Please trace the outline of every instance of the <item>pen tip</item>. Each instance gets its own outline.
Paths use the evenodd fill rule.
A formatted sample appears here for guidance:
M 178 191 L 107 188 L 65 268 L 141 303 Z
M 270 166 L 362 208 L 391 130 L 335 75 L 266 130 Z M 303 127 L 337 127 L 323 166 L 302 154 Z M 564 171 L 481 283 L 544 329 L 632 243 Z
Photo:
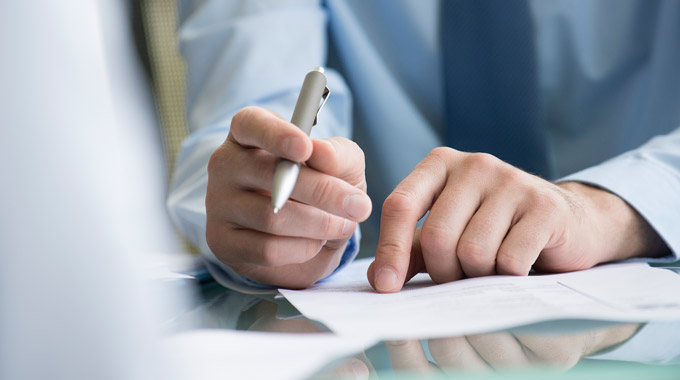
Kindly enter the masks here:
M 273 213 L 276 214 L 278 213 L 279 209 L 275 207 L 273 209 Z

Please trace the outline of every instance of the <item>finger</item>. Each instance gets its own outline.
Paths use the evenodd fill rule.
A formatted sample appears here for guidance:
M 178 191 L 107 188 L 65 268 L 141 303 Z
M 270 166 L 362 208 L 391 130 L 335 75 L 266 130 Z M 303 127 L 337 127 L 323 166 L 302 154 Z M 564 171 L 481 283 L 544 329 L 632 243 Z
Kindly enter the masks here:
M 399 341 L 389 341 L 385 342 L 389 354 L 393 369 L 397 371 L 403 371 L 423 373 L 429 373 L 433 371 L 433 369 L 430 364 L 419 340 L 401 340 Z
M 372 366 L 368 360 L 364 361 L 357 358 L 351 358 L 348 360 L 344 361 L 326 372 L 325 371 L 314 376 L 313 378 L 318 380 L 327 379 L 366 379 L 366 380 L 370 379 Z
M 291 195 L 291 198 L 303 203 L 320 208 L 332 214 L 358 222 L 366 220 L 370 214 L 372 209 L 372 203 L 369 196 L 365 192 L 343 180 L 332 176 L 321 173 L 313 169 L 306 167 L 302 167 L 297 182 Z
M 364 154 L 360 147 L 354 142 L 345 138 L 339 137 L 325 139 L 317 139 L 313 140 L 313 152 L 311 158 L 305 162 L 310 167 L 321 172 L 341 179 L 365 191 L 366 191 L 365 172 L 365 159 Z
M 242 228 L 263 232 L 273 235 L 299 237 L 321 240 L 325 240 L 349 238 L 357 227 L 355 222 L 330 214 L 320 209 L 293 201 L 289 201 L 277 214 L 273 213 L 269 197 L 257 193 L 246 191 L 236 191 L 229 194 L 230 207 L 223 207 L 221 218 Z
M 512 334 L 506 333 L 494 333 L 490 334 L 473 335 L 466 337 L 468 341 L 483 360 L 493 368 L 501 369 L 506 368 L 527 367 L 530 363 L 521 344 L 516 339 Z
M 457 244 L 456 253 L 466 277 L 475 277 L 491 275 L 495 274 L 496 257 L 500 247 L 511 226 L 515 212 L 514 202 L 504 194 L 490 197 L 484 200 L 482 204 L 469 221 Z
M 405 279 L 405 284 L 417 274 L 425 271 L 426 269 L 423 258 L 422 249 L 420 243 L 421 228 L 417 228 L 414 235 L 411 252 L 409 265 Z M 367 272 L 368 281 L 375 289 L 374 279 L 375 261 L 369 265 Z
M 259 107 L 245 107 L 233 116 L 228 140 L 245 147 L 254 147 L 263 149 L 278 157 L 282 157 L 297 162 L 304 162 L 309 158 L 312 152 L 312 140 L 298 127 L 270 111 Z
M 538 334 L 534 335 L 518 334 L 516 338 L 523 348 L 529 360 L 534 363 L 546 364 L 552 367 L 556 367 L 564 369 L 568 369 L 577 364 L 582 357 L 588 354 L 587 340 L 601 331 L 596 331 L 589 331 L 582 333 L 559 335 L 544 335 Z
M 294 289 L 303 289 L 312 285 L 322 279 L 328 277 L 338 266 L 345 250 L 328 249 L 330 242 L 319 251 L 312 259 L 302 263 L 279 266 L 235 265 L 229 265 L 238 273 L 247 276 L 253 280 L 279 287 Z
M 290 198 L 305 204 L 318 208 L 335 215 L 357 222 L 364 221 L 370 215 L 372 207 L 371 200 L 365 192 L 341 179 L 325 174 L 306 166 L 302 166 Z M 235 156 L 233 162 L 229 165 L 235 170 L 224 170 L 229 172 L 229 181 L 243 189 L 271 191 L 276 162 L 274 157 L 262 151 L 248 151 Z M 288 201 L 283 209 L 287 207 Z
M 225 226 L 218 223 L 209 223 L 207 227 L 206 236 L 210 248 L 217 258 L 226 264 L 235 266 L 254 265 L 269 267 L 275 267 L 306 262 L 316 256 L 322 248 L 323 241 L 312 239 L 272 235 L 256 231 L 244 229 L 238 229 L 231 226 Z
M 538 258 L 540 253 L 546 246 L 552 234 L 552 226 L 547 221 L 545 217 L 537 213 L 529 213 L 520 217 L 519 221 L 511 228 L 499 249 L 496 261 L 496 273 L 510 275 L 527 275 Z
M 465 276 L 456 253 L 456 248 L 458 241 L 468 222 L 477 209 L 481 200 L 481 193 L 476 190 L 477 186 L 461 179 L 455 181 L 449 178 L 445 188 L 437 199 L 423 225 L 420 244 L 423 248 L 423 257 L 428 272 L 433 280 L 438 283 L 443 283 L 457 280 Z
M 413 236 L 417 222 L 425 213 L 442 190 L 446 181 L 447 171 L 444 148 L 437 148 L 420 163 L 416 167 L 396 188 L 388 197 L 383 204 L 379 242 L 377 248 L 375 262 L 375 277 L 373 282 L 378 292 L 395 292 L 400 290 L 404 282 L 409 264 Z
M 426 268 L 425 263 L 423 258 L 422 247 L 420 242 L 420 238 L 422 231 L 422 227 L 418 227 L 415 232 L 412 244 L 409 266 L 405 279 L 405 283 L 411 280 L 415 275 L 419 273 L 426 272 Z
M 465 337 L 453 337 L 451 338 L 446 338 L 430 339 L 428 344 L 430 352 L 433 358 L 442 369 L 446 372 L 451 372 L 463 370 L 480 371 L 489 369 L 488 365 L 484 362 L 479 355 L 470 344 Z

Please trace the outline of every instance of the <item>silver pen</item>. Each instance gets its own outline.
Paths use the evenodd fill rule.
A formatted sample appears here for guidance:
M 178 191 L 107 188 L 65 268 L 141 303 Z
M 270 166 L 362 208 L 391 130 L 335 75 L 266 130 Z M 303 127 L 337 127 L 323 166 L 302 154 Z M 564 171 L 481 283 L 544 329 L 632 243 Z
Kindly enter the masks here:
M 317 122 L 317 117 L 319 112 L 324 104 L 330 93 L 327 85 L 327 81 L 322 67 L 318 67 L 306 75 L 290 122 L 295 125 L 308 135 L 310 134 L 312 128 Z M 277 164 L 272 187 L 272 202 L 273 212 L 276 213 L 281 209 L 290 196 L 295 186 L 300 169 L 301 163 L 295 162 L 282 158 L 280 158 Z

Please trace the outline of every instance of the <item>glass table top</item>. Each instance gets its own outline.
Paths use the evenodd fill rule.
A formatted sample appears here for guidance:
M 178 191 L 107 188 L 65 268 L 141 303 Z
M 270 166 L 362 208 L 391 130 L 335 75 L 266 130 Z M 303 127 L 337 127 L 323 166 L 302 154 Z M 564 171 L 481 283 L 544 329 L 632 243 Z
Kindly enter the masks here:
M 446 338 L 379 342 L 363 352 L 330 363 L 313 378 L 344 378 L 409 379 L 413 378 L 532 379 L 561 378 L 572 379 L 680 379 L 680 322 L 658 322 L 645 324 L 592 321 L 561 320 L 516 327 L 511 329 L 464 336 L 455 336 Z M 324 325 L 301 316 L 295 308 L 283 298 L 272 295 L 250 295 L 228 290 L 210 279 L 203 281 L 193 297 L 193 305 L 172 322 L 174 329 L 187 330 L 202 328 L 276 332 L 321 334 L 330 332 Z

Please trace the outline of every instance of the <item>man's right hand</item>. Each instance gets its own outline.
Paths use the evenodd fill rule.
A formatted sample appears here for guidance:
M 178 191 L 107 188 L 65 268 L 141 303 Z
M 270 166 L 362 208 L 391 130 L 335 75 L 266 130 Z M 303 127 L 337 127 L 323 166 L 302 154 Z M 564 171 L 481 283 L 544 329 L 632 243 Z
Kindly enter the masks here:
M 365 220 L 371 213 L 371 202 L 366 193 L 364 153 L 354 142 L 344 138 L 335 138 L 314 140 L 304 134 L 299 128 L 272 112 L 258 107 L 247 107 L 238 112 L 232 120 L 230 132 L 226 140 L 211 156 L 208 167 L 208 185 L 206 197 L 207 224 L 206 235 L 208 245 L 216 257 L 238 273 L 264 283 L 287 288 L 304 288 L 327 276 L 338 266 L 346 245 L 356 228 L 357 223 Z M 277 214 L 273 213 L 270 194 L 278 156 L 297 162 L 304 162 L 291 197 Z

